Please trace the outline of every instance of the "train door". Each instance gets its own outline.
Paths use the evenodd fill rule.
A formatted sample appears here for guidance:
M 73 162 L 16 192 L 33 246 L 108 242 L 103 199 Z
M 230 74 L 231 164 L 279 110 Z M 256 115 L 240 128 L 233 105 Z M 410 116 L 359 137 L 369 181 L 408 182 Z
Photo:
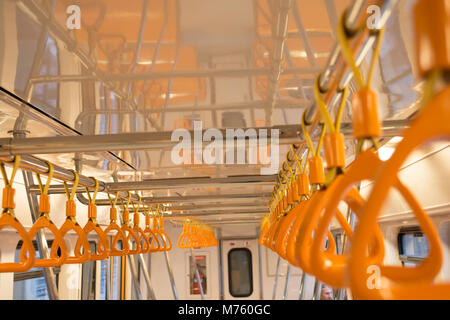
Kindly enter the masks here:
M 254 300 L 260 298 L 260 285 L 258 247 L 257 240 L 255 239 L 249 240 L 243 239 L 241 240 L 222 240 L 222 247 L 223 275 L 223 287 L 224 291 L 223 295 L 225 300 L 242 299 L 250 299 Z

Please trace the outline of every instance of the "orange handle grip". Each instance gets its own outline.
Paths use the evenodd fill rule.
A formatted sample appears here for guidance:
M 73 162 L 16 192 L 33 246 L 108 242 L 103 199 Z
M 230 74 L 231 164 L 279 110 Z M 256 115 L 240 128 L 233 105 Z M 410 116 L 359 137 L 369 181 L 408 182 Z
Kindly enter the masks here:
M 14 199 L 15 195 L 15 189 L 10 187 L 5 187 L 4 189 L 3 187 L 2 198 L 2 208 L 5 209 L 14 209 L 15 207 L 15 203 Z
M 309 195 L 310 191 L 310 185 L 309 178 L 307 174 L 299 174 L 297 182 L 298 189 L 298 193 L 300 196 L 304 196 Z M 322 169 L 322 175 L 323 173 L 323 167 Z
M 375 137 L 379 137 L 381 134 L 381 126 L 378 114 L 378 97 L 377 92 L 368 88 L 367 88 L 356 91 L 352 98 L 352 108 L 353 130 L 353 136 L 357 139 Z
M 450 11 L 448 8 L 448 2 L 444 0 L 435 0 L 433 1 L 419 0 L 414 10 L 416 41 L 416 61 L 420 76 L 424 77 L 433 70 L 444 69 L 450 69 L 450 51 L 448 44 L 450 25 Z
M 110 220 L 112 221 L 116 221 L 118 216 L 117 212 L 117 208 L 115 208 L 111 207 L 110 210 Z M 116 228 L 115 230 L 117 230 Z
M 100 226 L 95 222 L 91 220 L 89 220 L 83 229 L 87 237 L 89 233 L 94 232 L 97 234 L 99 240 L 98 240 L 96 253 L 94 254 L 91 253 L 90 256 L 89 260 L 93 261 L 94 260 L 102 260 L 106 259 L 109 255 L 109 242 L 107 237 Z M 78 244 L 77 242 L 76 249 L 76 251 L 80 249 Z
M 147 228 L 143 231 L 145 232 L 149 240 L 150 244 L 150 248 L 149 252 L 154 252 L 161 251 L 161 246 L 156 234 L 155 233 L 150 227 L 145 227 Z M 186 236 L 185 232 L 183 232 L 184 234 L 184 236 Z
M 417 268 L 400 268 L 392 266 L 380 266 L 380 275 L 390 279 L 382 288 L 369 290 L 366 285 L 368 278 L 367 270 L 371 262 L 367 257 L 367 247 L 371 240 L 378 217 L 392 187 L 402 188 L 402 184 L 398 184 L 398 174 L 407 158 L 414 149 L 426 142 L 437 140 L 450 139 L 450 128 L 448 124 L 450 120 L 450 87 L 447 87 L 435 96 L 422 112 L 403 133 L 403 139 L 397 146 L 396 150 L 390 159 L 380 168 L 371 193 L 362 211 L 362 217 L 354 232 L 349 263 L 349 274 L 351 289 L 360 299 L 382 299 L 386 297 L 393 299 L 428 299 L 433 298 L 450 299 L 450 284 L 436 285 L 432 284 L 427 274 L 436 274 L 436 269 L 440 269 L 442 262 L 442 250 L 438 234 L 432 222 L 414 197 L 407 193 L 402 194 L 416 218 L 429 243 L 429 254 Z
M 67 256 L 67 251 L 64 239 L 60 231 L 53 222 L 46 217 L 41 215 L 28 232 L 30 239 L 34 239 L 38 231 L 42 229 L 46 228 L 52 232 L 54 236 L 52 247 L 55 246 L 59 247 L 61 251 L 59 258 L 55 249 L 52 256 L 52 252 L 50 252 L 50 259 L 36 259 L 34 266 L 37 267 L 52 267 L 61 266 L 64 262 Z M 21 261 L 25 261 L 27 259 L 25 250 L 22 248 L 19 256 Z
M 49 213 L 50 211 L 50 205 L 49 196 L 44 194 L 42 194 L 41 196 L 40 194 L 39 207 L 39 213 Z
M 323 143 L 324 145 L 324 154 L 327 164 L 327 168 L 334 168 L 341 167 L 341 168 L 345 167 L 345 158 L 344 135 L 341 133 L 332 133 L 325 135 Z
M 309 158 L 309 179 L 311 184 L 324 184 L 325 182 L 325 178 L 322 159 L 318 156 L 314 157 Z
M 66 201 L 66 216 L 69 217 L 75 217 L 76 215 L 76 204 L 74 200 L 70 200 Z
M 89 261 L 90 255 L 91 254 L 89 242 L 85 233 L 83 229 L 77 222 L 68 217 L 64 223 L 59 230 L 63 239 L 67 233 L 72 230 L 76 233 L 78 237 L 75 248 L 73 257 L 68 254 L 63 264 L 81 264 Z M 52 245 L 51 250 L 51 256 L 57 256 L 58 245 Z M 83 253 L 81 253 L 81 248 L 83 249 Z
M 133 228 L 133 230 L 136 235 L 137 236 L 140 247 L 140 253 L 148 253 L 151 247 L 150 246 L 149 240 L 147 236 L 143 233 L 145 232 L 138 226 L 136 224 Z
M 97 217 L 97 206 L 94 204 L 89 204 L 88 207 L 88 215 L 89 219 L 96 219 Z
M 133 249 L 133 246 L 128 245 L 129 249 L 129 250 L 128 254 L 132 255 L 141 253 L 141 250 L 138 236 L 135 233 L 128 225 L 124 223 L 121 228 L 122 228 L 123 233 L 126 235 L 127 242 L 135 240 L 134 241 L 135 245 L 135 249 Z
M 24 272 L 30 270 L 34 265 L 36 256 L 34 247 L 32 241 L 29 236 L 27 232 L 21 223 L 15 218 L 8 214 L 3 214 L 0 218 L 0 231 L 4 227 L 11 227 L 15 229 L 19 235 L 23 242 L 22 249 L 24 253 L 25 259 L 18 263 L 0 263 L 0 272 Z
M 128 242 L 125 235 L 120 227 L 115 222 L 111 222 L 108 226 L 104 231 L 104 232 L 107 236 L 111 231 L 116 231 L 115 237 L 114 235 L 109 255 L 112 256 L 122 256 L 127 255 L 129 251 L 129 247 Z M 120 240 L 122 244 L 122 248 L 121 250 L 117 249 L 117 244 Z M 110 209 L 114 209 L 116 208 L 112 208 Z

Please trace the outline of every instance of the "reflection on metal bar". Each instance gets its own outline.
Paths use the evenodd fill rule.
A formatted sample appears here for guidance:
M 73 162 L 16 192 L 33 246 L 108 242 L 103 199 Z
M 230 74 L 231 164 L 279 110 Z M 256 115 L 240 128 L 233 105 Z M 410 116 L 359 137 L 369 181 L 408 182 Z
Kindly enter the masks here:
M 313 300 L 320 300 L 321 296 L 322 285 L 321 281 L 316 278 L 315 279 L 314 293 Z
M 105 183 L 106 189 L 110 192 L 135 190 L 161 190 L 166 189 L 189 188 L 212 187 L 232 187 L 243 186 L 266 185 L 272 185 L 276 180 L 276 175 L 268 175 L 264 176 L 260 175 L 250 175 L 246 176 L 235 176 L 224 178 L 211 178 L 207 177 L 189 178 L 163 179 L 159 179 L 140 181 L 121 182 L 113 183 Z
M 276 270 L 275 278 L 274 283 L 273 289 L 272 300 L 275 300 L 276 296 L 277 287 L 278 283 L 279 271 L 281 262 L 281 258 L 282 257 L 278 256 Z
M 106 279 L 105 284 L 106 296 L 106 300 L 112 300 L 111 293 L 111 287 L 112 283 L 111 282 L 110 265 L 111 261 L 109 256 L 106 260 L 105 258 L 106 268 Z
M 192 247 L 190 248 L 191 252 L 191 262 L 193 265 L 195 269 L 195 276 L 196 278 L 198 283 L 201 296 L 201 300 L 204 300 L 205 298 L 203 288 L 203 284 L 198 270 L 198 266 L 195 260 L 195 256 L 193 248 Z
M 267 105 L 267 101 L 258 100 L 256 101 L 252 101 L 239 103 L 221 104 L 199 105 L 178 107 L 174 106 L 167 109 L 148 109 L 141 111 L 145 116 L 153 113 L 172 112 L 199 112 L 203 111 L 226 110 L 258 109 L 265 109 Z M 286 109 L 308 108 L 312 106 L 313 102 L 308 100 L 300 99 L 278 99 L 275 105 L 275 108 Z M 80 113 L 75 123 L 82 123 L 85 117 L 91 116 L 109 114 L 129 114 L 134 113 L 134 111 L 126 110 L 105 110 L 87 110 Z
M 269 105 L 267 106 L 266 113 L 266 123 L 268 126 L 272 126 L 275 107 L 278 92 L 278 88 L 280 77 L 283 72 L 282 64 L 283 60 L 285 43 L 287 36 L 289 14 L 292 4 L 292 0 L 282 0 L 277 2 L 279 6 L 275 22 L 274 31 L 273 49 L 271 53 L 271 72 L 269 77 L 268 94 Z
M 103 73 L 102 78 L 112 82 L 122 82 L 148 80 L 175 78 L 196 78 L 219 77 L 229 77 L 233 78 L 253 76 L 262 75 L 262 76 L 271 74 L 271 69 L 259 68 L 250 68 L 246 69 L 226 69 L 184 70 L 161 72 L 120 73 L 112 74 Z M 66 82 L 99 81 L 101 81 L 98 75 L 61 75 L 53 76 L 49 75 L 36 77 L 30 80 L 33 83 Z M 300 74 L 314 75 L 321 71 L 321 68 L 299 67 L 291 68 L 280 71 L 284 75 Z
M 304 300 L 305 294 L 305 288 L 306 278 L 306 274 L 303 270 L 301 280 L 299 291 L 299 300 Z
M 144 276 L 146 283 L 148 289 L 149 295 L 150 300 L 156 300 L 156 297 L 153 288 L 150 278 L 150 275 L 148 270 L 147 265 L 144 259 L 142 254 L 138 254 L 138 258 L 141 265 Z
M 53 36 L 66 45 L 67 49 L 75 55 L 92 75 L 93 80 L 102 82 L 103 86 L 111 90 L 118 97 L 124 100 L 130 108 L 138 113 L 141 112 L 133 100 L 129 98 L 128 92 L 117 89 L 112 80 L 107 79 L 102 71 L 97 68 L 96 62 L 92 60 L 88 53 L 81 49 L 76 40 L 73 39 L 64 27 L 57 22 L 51 15 L 43 10 L 35 1 L 21 0 L 18 4 L 19 7 L 23 8 L 25 13 L 33 15 L 42 26 L 45 26 Z M 161 128 L 150 118 L 146 118 L 155 129 L 161 132 Z M 30 80 L 31 85 L 37 84 L 31 78 Z
M 0 139 L 0 157 L 16 155 L 87 152 L 135 150 L 167 149 L 175 146 L 181 142 L 172 140 L 172 132 L 153 132 L 149 133 L 129 133 L 101 135 L 63 136 L 31 138 L 4 138 Z M 255 129 L 256 136 L 248 136 L 244 139 L 259 139 L 262 133 L 261 139 L 266 138 L 263 133 L 267 132 L 267 139 L 270 140 L 271 130 L 278 130 L 280 144 L 301 143 L 300 137 L 300 129 L 298 125 L 285 125 L 275 127 L 271 129 L 267 128 L 245 128 L 244 131 Z M 409 124 L 409 119 L 404 120 L 388 120 L 383 122 L 382 127 L 384 137 L 391 137 L 400 135 L 403 130 L 407 128 Z M 341 131 L 345 136 L 353 139 L 352 123 L 346 122 L 341 124 Z M 224 138 L 227 136 L 226 129 L 221 129 Z M 189 133 L 194 136 L 194 130 Z M 207 131 L 203 130 L 202 136 Z M 260 131 L 265 129 L 268 131 Z
M 28 191 L 30 184 L 33 184 L 33 174 L 30 172 L 23 171 L 23 178 L 26 191 L 32 219 L 32 222 L 35 223 L 39 216 L 39 207 L 38 200 L 36 195 L 29 192 Z M 59 300 L 59 296 L 57 287 L 56 280 L 53 268 L 43 268 L 44 276 L 47 288 L 48 295 L 50 300 Z M 39 254 L 42 259 L 50 259 L 49 255 L 48 244 L 45 235 L 44 230 L 40 229 L 36 234 L 37 238 L 37 243 Z
M 142 300 L 142 296 L 139 284 L 138 278 L 138 274 L 137 269 L 135 263 L 134 256 L 130 255 L 127 255 L 130 266 L 132 279 L 133 281 L 133 288 L 134 286 L 136 296 L 138 300 Z
M 334 0 L 324 0 L 328 16 L 333 33 L 336 39 L 336 29 L 339 22 L 339 20 L 337 14 L 336 4 L 335 4 Z
M 289 263 L 288 270 L 286 275 L 286 279 L 284 291 L 283 300 L 287 300 L 288 295 L 288 291 L 290 280 L 292 267 Z
M 211 211 L 207 211 L 199 213 L 192 213 L 188 211 L 187 211 L 183 213 L 172 213 L 168 216 L 172 218 L 185 217 L 193 217 L 191 218 L 200 217 L 207 217 L 218 216 L 220 220 L 223 215 L 227 216 L 248 215 L 258 215 L 257 219 L 258 218 L 261 218 L 262 215 L 270 213 L 267 207 L 265 207 L 260 210 L 246 211 L 241 211 L 243 210 L 238 211 L 224 210 Z
M 169 276 L 169 278 L 171 285 L 173 295 L 175 300 L 177 300 L 179 299 L 176 286 L 172 268 L 168 251 L 164 251 L 166 264 Z

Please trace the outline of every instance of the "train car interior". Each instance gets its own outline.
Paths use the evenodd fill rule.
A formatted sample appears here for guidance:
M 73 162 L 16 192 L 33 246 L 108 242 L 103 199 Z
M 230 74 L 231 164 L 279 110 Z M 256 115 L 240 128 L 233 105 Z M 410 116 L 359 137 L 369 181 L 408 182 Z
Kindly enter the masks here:
M 2 198 L 0 221 L 0 300 L 450 300 L 450 0 L 0 0 L 0 159 Z

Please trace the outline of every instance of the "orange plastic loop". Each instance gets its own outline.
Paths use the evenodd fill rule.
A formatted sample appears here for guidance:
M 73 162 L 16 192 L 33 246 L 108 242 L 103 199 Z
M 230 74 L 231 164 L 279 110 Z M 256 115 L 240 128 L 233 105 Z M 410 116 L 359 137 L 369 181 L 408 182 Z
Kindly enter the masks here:
M 318 156 L 314 156 L 316 157 L 311 157 L 309 160 L 309 179 L 311 184 L 324 184 L 325 182 L 325 178 L 322 158 Z
M 31 240 L 26 230 L 18 220 L 7 214 L 3 214 L 0 218 L 0 230 L 6 226 L 15 228 L 21 238 L 23 242 L 22 246 L 25 258 L 25 260 L 21 259 L 21 263 L 0 263 L 0 272 L 24 272 L 32 268 L 35 262 L 35 250 Z
M 39 207 L 39 213 L 49 213 L 50 211 L 50 204 L 49 197 L 48 195 L 42 194 L 41 196 L 40 194 Z
M 310 191 L 310 187 L 309 178 L 307 174 L 299 174 L 297 182 L 298 189 L 298 193 L 300 196 L 304 196 L 309 195 Z M 322 171 L 323 173 L 323 168 Z
M 289 187 L 287 190 L 287 194 L 286 199 L 287 197 L 287 203 L 288 205 L 292 205 L 294 203 L 293 196 L 292 187 Z
M 345 167 L 345 156 L 344 139 L 344 135 L 341 133 L 330 133 L 325 136 L 324 141 L 324 153 L 327 164 L 327 169 L 341 167 L 341 168 Z
M 434 0 L 431 4 L 429 0 L 419 0 L 414 10 L 416 39 L 416 56 L 417 65 L 420 75 L 424 77 L 433 70 L 445 69 L 450 70 L 450 48 L 449 44 L 450 34 L 450 9 L 447 0 Z
M 67 200 L 66 203 L 66 216 L 69 217 L 75 217 L 76 215 L 76 204 L 74 200 Z
M 90 219 L 94 219 L 97 218 L 97 206 L 94 204 L 89 204 L 88 207 L 88 216 Z
M 112 221 L 116 221 L 117 219 L 117 208 L 113 207 L 111 207 L 110 210 L 110 220 Z
M 378 96 L 376 91 L 366 88 L 356 92 L 353 96 L 352 101 L 353 134 L 356 139 L 360 139 L 374 137 L 379 137 L 381 134 L 381 126 L 378 113 Z
M 5 187 L 3 190 L 2 204 L 2 208 L 5 209 L 14 209 L 15 207 L 15 203 L 14 199 L 15 195 L 15 189 L 10 187 Z
M 128 224 L 129 220 L 129 212 L 128 210 L 124 210 L 123 213 L 123 222 L 126 224 Z

